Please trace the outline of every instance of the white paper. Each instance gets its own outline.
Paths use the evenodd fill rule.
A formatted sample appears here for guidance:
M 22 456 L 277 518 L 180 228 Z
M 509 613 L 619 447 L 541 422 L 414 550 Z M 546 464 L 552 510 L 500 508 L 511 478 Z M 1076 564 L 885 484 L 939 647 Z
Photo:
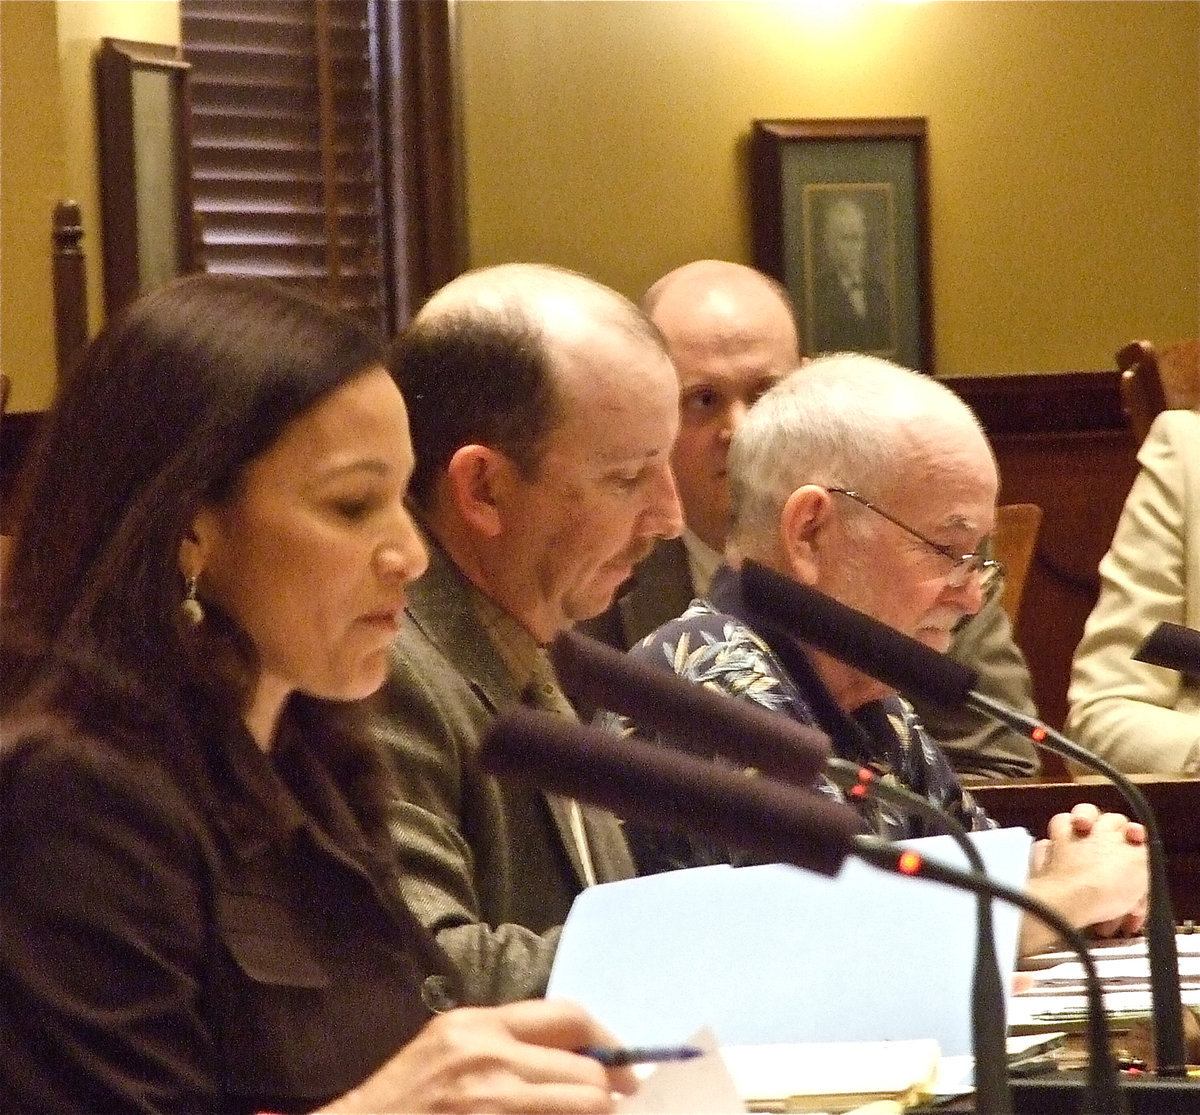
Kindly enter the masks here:
M 579 1001 L 626 1044 L 668 1044 L 708 1023 L 722 1045 L 760 1045 L 787 1042 L 874 1041 L 934 1038 L 947 1057 L 971 1053 L 971 982 L 975 959 L 975 896 L 931 881 L 895 876 L 851 859 L 833 879 L 781 865 L 740 868 L 717 866 L 661 874 L 588 888 L 578 897 L 564 927 L 547 994 Z M 1031 837 L 1022 829 L 976 833 L 974 839 L 994 879 L 1018 889 L 1025 885 Z M 995 902 L 994 920 L 1004 988 L 1011 987 L 1020 918 L 1017 909 Z M 910 842 L 929 857 L 962 867 L 961 850 L 947 837 Z
M 837 1096 L 849 1093 L 900 1093 L 915 1084 L 931 1086 L 935 1079 L 940 1059 L 940 1051 L 935 1040 L 919 1039 L 893 1042 L 785 1044 L 722 1047 L 721 1054 L 741 1096 L 747 1100 L 786 1099 L 790 1095 L 817 1096 Z
M 1010 1001 L 1009 1026 L 1027 1029 L 1081 1022 L 1086 1017 L 1087 1001 L 1083 991 L 1083 967 L 1072 952 L 1058 952 L 1032 957 L 1027 975 L 1031 986 Z M 1149 988 L 1149 962 L 1145 939 L 1118 943 L 1097 942 L 1089 949 L 1100 977 L 1106 1011 L 1112 1015 L 1137 1017 L 1150 1014 L 1152 998 Z M 1176 935 L 1179 957 L 1181 1000 L 1185 1006 L 1200 1007 L 1200 957 L 1196 953 L 1197 933 Z
M 1098 976 L 1102 981 L 1135 980 L 1149 983 L 1149 967 L 1145 952 L 1139 956 L 1124 956 L 1112 958 L 1101 955 L 1095 956 L 1095 964 Z M 1048 984 L 1067 982 L 1080 983 L 1085 977 L 1083 964 L 1078 961 L 1065 961 L 1045 969 L 1039 969 L 1036 973 L 1031 992 Z M 1179 976 L 1194 983 L 1200 976 L 1200 955 L 1178 957 Z
M 705 1051 L 703 1055 L 686 1061 L 666 1062 L 655 1066 L 644 1079 L 636 1092 L 617 1101 L 614 1110 L 622 1115 L 730 1115 L 747 1111 L 736 1086 L 717 1047 L 715 1036 L 710 1028 L 703 1027 L 683 1044 L 695 1046 Z

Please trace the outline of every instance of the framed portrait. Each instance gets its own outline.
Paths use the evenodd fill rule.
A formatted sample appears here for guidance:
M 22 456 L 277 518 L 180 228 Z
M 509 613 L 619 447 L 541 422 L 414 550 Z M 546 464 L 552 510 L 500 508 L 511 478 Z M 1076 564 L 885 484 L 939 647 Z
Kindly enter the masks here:
M 188 148 L 190 119 L 188 76 L 190 68 L 174 46 L 104 38 L 96 60 L 97 99 L 106 311 L 111 317 L 140 294 L 196 267 L 192 221 Z
M 872 353 L 925 372 L 934 372 L 929 284 L 926 124 L 925 118 L 755 120 L 751 137 L 751 206 L 756 267 L 778 278 L 792 294 L 800 324 L 802 348 L 806 355 L 845 350 Z

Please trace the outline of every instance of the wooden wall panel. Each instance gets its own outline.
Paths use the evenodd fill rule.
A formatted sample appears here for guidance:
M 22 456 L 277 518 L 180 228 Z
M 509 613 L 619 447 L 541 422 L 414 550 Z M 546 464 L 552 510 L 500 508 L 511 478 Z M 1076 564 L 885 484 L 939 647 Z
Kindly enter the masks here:
M 1033 565 L 1027 582 L 1016 636 L 1029 657 L 1039 709 L 1049 722 L 1060 727 L 1066 714 L 1066 695 L 1071 659 L 1098 592 L 1097 565 L 1107 550 L 1126 495 L 1136 472 L 1135 450 L 1126 432 L 1095 432 L 1046 437 L 1039 435 L 1011 435 L 995 439 L 1002 477 L 1003 501 L 1035 502 L 1043 506 L 1044 514 Z
M 973 406 L 991 437 L 1001 476 L 1001 502 L 1035 502 L 1045 510 L 1036 551 L 1026 585 L 1016 636 L 1028 659 L 1039 709 L 1047 722 L 1059 728 L 1066 714 L 1066 695 L 1071 659 L 1098 592 L 1097 566 L 1108 547 L 1125 498 L 1136 472 L 1136 446 L 1121 410 L 1117 372 L 1108 372 L 946 379 L 947 383 Z

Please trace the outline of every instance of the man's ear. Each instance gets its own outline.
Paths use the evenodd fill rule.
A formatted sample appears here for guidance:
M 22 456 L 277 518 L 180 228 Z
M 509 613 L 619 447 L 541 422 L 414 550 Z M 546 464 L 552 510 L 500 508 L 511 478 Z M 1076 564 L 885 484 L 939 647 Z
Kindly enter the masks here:
M 827 490 L 817 485 L 805 485 L 792 492 L 785 502 L 780 513 L 780 541 L 782 553 L 792 577 L 804 584 L 814 585 L 819 581 L 822 560 L 826 560 L 823 531 L 833 513 L 833 502 Z
M 460 447 L 453 455 L 447 466 L 444 491 L 458 516 L 475 531 L 487 538 L 495 538 L 502 532 L 504 525 L 503 510 L 507 494 L 517 476 L 515 467 L 504 453 L 475 443 Z

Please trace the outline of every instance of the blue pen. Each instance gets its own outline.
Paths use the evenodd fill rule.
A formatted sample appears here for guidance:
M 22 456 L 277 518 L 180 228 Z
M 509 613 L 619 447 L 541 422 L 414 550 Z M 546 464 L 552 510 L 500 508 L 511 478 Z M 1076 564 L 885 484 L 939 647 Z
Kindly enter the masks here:
M 579 1050 L 580 1053 L 596 1060 L 607 1067 L 617 1067 L 645 1063 L 689 1060 L 702 1055 L 704 1050 L 693 1046 L 640 1047 L 620 1047 L 586 1046 Z

